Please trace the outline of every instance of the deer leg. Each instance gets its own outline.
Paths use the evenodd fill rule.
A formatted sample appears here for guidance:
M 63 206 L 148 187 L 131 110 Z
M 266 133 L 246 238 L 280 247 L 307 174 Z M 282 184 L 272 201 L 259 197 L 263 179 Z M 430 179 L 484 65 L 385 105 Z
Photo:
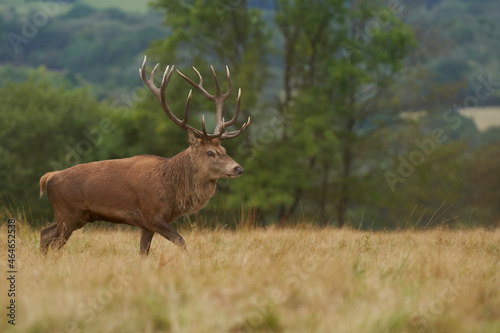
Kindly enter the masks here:
M 69 225 L 65 223 L 58 223 L 57 228 L 57 237 L 53 244 L 53 248 L 57 250 L 61 249 L 66 243 L 70 237 L 75 228 L 73 228 Z
M 183 252 L 187 253 L 187 251 L 184 240 L 180 234 L 176 231 L 170 223 L 168 223 L 164 220 L 159 223 L 155 224 L 151 229 L 158 233 L 173 243 L 180 248 Z
M 150 249 L 151 241 L 154 235 L 154 231 L 145 228 L 141 228 L 140 250 L 140 254 L 144 256 L 148 255 Z
M 40 235 L 41 235 L 40 240 L 40 247 L 41 253 L 46 254 L 47 254 L 48 250 L 50 246 L 58 237 L 57 226 L 57 222 L 55 222 L 42 229 Z

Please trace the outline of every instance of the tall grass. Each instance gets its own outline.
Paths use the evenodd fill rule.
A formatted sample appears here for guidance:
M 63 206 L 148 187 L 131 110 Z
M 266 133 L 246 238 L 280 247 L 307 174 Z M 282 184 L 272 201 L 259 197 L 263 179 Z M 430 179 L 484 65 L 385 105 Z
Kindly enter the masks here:
M 237 231 L 185 228 L 181 232 L 187 243 L 190 256 L 185 256 L 173 245 L 158 235 L 154 237 L 150 256 L 144 259 L 138 255 L 140 231 L 133 229 L 106 229 L 86 228 L 75 232 L 62 252 L 42 256 L 39 252 L 39 232 L 26 227 L 19 230 L 17 248 L 18 273 L 17 320 L 15 328 L 8 324 L 4 315 L 0 323 L 0 331 L 9 332 L 385 332 L 500 332 L 500 232 L 481 229 L 413 231 L 382 233 L 343 229 L 285 228 L 251 229 L 251 217 L 248 224 Z M 0 243 L 2 262 L 6 262 L 6 229 L 1 228 Z

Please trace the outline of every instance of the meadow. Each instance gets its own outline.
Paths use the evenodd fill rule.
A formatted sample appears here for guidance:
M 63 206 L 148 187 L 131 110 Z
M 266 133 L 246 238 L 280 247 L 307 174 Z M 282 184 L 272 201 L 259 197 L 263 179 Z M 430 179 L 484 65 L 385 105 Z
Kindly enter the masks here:
M 423 231 L 367 232 L 349 229 L 317 228 L 310 227 L 227 230 L 223 228 L 212 230 L 184 227 L 181 232 L 188 246 L 189 256 L 183 254 L 171 243 L 155 234 L 149 258 L 139 257 L 139 229 L 90 227 L 75 232 L 62 252 L 51 252 L 45 257 L 39 253 L 39 232 L 18 222 L 16 248 L 17 276 L 16 295 L 17 313 L 15 326 L 8 324 L 4 313 L 0 325 L 0 332 L 382 332 L 500 332 L 500 231 L 483 229 L 461 230 L 438 229 Z M 7 227 L 2 225 L 0 236 L 2 267 L 7 263 Z M 3 298 L 8 288 L 3 277 L 1 291 Z

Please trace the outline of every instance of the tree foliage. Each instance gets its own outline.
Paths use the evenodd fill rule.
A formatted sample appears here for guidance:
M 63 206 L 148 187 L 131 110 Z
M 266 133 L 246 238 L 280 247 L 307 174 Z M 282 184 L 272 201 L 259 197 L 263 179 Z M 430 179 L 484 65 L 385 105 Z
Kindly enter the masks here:
M 360 176 L 355 164 L 357 159 L 367 155 L 364 150 L 367 142 L 374 139 L 373 132 L 389 119 L 392 106 L 381 102 L 382 97 L 388 99 L 387 88 L 394 80 L 394 75 L 402 68 L 402 62 L 413 44 L 411 30 L 389 11 L 377 3 L 361 1 L 349 6 L 343 1 L 313 1 L 308 3 L 282 0 L 276 2 L 277 13 L 275 20 L 284 40 L 284 46 L 281 54 L 284 64 L 283 76 L 284 94 L 276 107 L 284 119 L 282 133 L 272 145 L 272 149 L 261 150 L 257 153 L 264 160 L 269 161 L 283 148 L 286 152 L 280 155 L 284 164 L 294 166 L 286 176 L 294 181 L 273 182 L 270 190 L 279 198 L 283 198 L 279 210 L 279 220 L 286 219 L 295 212 L 300 203 L 316 212 L 321 224 L 332 220 L 331 216 L 336 214 L 339 225 L 343 225 L 347 219 L 345 215 L 350 203 L 357 195 L 352 185 L 358 182 Z M 257 176 L 254 181 L 262 187 L 270 185 Z M 360 34 L 367 39 L 362 46 L 356 44 Z M 369 23 L 376 23 L 375 30 L 370 31 Z M 287 193 L 287 196 L 280 196 L 276 193 Z M 261 197 L 261 201 L 267 201 L 266 197 Z M 386 20 L 381 22 L 380 15 Z M 250 195 L 259 195 L 252 191 Z
M 42 213 L 48 213 L 49 209 L 45 202 L 38 201 L 39 191 L 38 180 L 44 173 L 68 167 L 78 163 L 87 162 L 95 160 L 105 134 L 112 130 L 111 124 L 103 122 L 109 109 L 105 104 L 101 104 L 85 89 L 69 90 L 64 86 L 54 86 L 44 78 L 43 71 L 37 76 L 33 76 L 21 83 L 9 83 L 0 88 L 0 122 L 3 126 L 0 136 L 0 194 L 16 205 L 29 205 L 33 214 L 38 217 Z

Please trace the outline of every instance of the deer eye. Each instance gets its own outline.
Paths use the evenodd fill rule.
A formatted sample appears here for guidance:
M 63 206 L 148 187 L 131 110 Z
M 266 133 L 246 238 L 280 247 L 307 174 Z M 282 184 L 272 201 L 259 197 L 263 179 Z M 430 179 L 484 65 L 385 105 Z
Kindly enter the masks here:
M 212 151 L 207 151 L 206 154 L 210 157 L 215 157 L 215 153 Z

